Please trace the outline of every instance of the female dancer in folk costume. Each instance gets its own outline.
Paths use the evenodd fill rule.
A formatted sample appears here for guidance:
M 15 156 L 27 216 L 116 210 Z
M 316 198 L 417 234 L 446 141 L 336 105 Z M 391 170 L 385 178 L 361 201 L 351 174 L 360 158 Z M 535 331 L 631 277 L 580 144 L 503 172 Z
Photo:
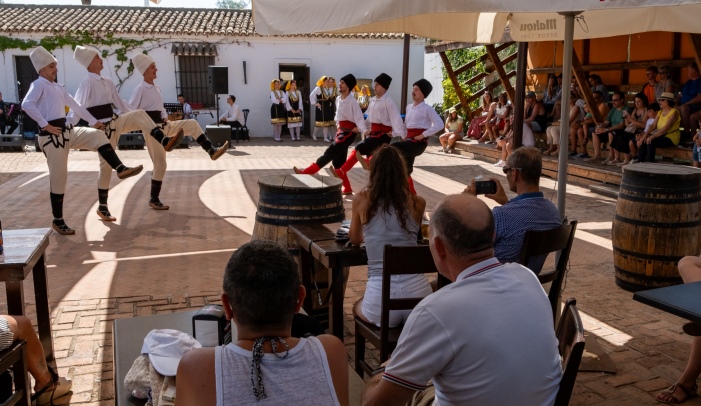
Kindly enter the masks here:
M 363 85 L 360 90 L 360 92 L 356 93 L 357 100 L 362 112 L 365 113 L 369 105 L 370 99 L 370 91 L 368 86 L 367 85 Z
M 296 81 L 293 79 L 288 82 L 286 86 L 286 104 L 288 128 L 290 131 L 292 141 L 301 141 L 300 134 L 303 123 L 302 120 L 303 106 L 301 93 L 297 88 Z
M 281 84 L 279 79 L 273 79 L 270 86 L 271 92 L 270 91 L 271 109 L 271 122 L 273 126 L 274 141 L 281 142 L 281 137 L 282 127 L 286 122 L 287 113 L 286 110 L 287 97 L 285 92 L 280 89 Z
M 330 88 L 331 84 L 330 78 L 326 76 L 322 76 L 317 82 L 317 85 L 310 95 L 310 103 L 316 106 L 315 125 L 315 129 L 313 133 L 313 138 L 316 142 L 316 130 L 319 128 L 323 128 L 324 140 L 328 142 L 329 136 L 329 127 L 335 126 L 334 116 L 335 114 L 335 108 L 334 104 L 335 100 L 335 89 Z

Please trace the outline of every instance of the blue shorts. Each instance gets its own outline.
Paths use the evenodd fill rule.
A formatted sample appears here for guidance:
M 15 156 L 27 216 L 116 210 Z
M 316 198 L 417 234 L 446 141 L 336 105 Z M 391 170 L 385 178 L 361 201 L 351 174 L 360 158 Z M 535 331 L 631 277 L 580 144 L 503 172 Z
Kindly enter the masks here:
M 695 143 L 694 142 L 692 155 L 693 157 L 693 161 L 698 162 L 700 162 L 701 160 L 701 148 Z

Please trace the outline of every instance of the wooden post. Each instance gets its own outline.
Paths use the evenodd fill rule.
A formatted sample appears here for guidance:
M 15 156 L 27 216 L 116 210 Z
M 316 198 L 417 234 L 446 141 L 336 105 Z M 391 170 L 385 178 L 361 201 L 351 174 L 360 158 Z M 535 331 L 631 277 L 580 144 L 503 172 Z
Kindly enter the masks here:
M 410 34 L 404 33 L 403 56 L 402 83 L 402 89 L 400 110 L 400 114 L 405 114 L 406 112 L 408 87 L 409 56 L 410 48 Z
M 596 124 L 604 123 L 605 119 L 601 114 L 598 108 L 598 106 L 593 97 L 593 94 L 586 78 L 580 62 L 575 51 L 573 51 L 572 58 L 572 73 L 575 77 L 579 87 L 580 91 L 590 109 L 593 118 Z M 569 106 L 562 106 L 561 109 L 569 109 Z M 568 90 L 563 88 L 563 92 Z M 562 75 L 566 74 L 564 71 Z
M 502 63 L 494 46 L 495 45 L 486 45 L 485 47 L 488 54 L 490 58 L 493 62 L 498 73 L 502 84 L 504 89 L 512 103 L 515 103 L 515 94 L 514 89 L 511 85 L 508 79 Z M 518 55 L 521 56 L 520 49 L 519 50 Z
M 689 37 L 692 44 L 694 53 L 694 57 L 696 61 L 697 66 L 701 67 L 701 36 L 700 34 L 696 34 L 688 33 Z
M 465 97 L 460 86 L 457 78 L 453 70 L 449 60 L 444 52 L 438 52 L 441 58 L 447 73 L 454 87 L 460 103 L 463 107 L 466 117 L 469 117 L 470 109 Z

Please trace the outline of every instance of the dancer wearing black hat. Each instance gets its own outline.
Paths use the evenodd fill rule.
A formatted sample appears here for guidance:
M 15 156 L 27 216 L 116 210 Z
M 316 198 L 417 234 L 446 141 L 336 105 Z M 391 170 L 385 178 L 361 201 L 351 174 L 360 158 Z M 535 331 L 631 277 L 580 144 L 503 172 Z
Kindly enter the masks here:
M 429 95 L 432 90 L 432 86 L 427 79 L 421 79 L 414 83 L 411 95 L 413 103 L 408 105 L 406 109 L 405 123 L 407 130 L 407 134 L 405 139 L 391 145 L 401 151 L 406 161 L 407 168 L 409 187 L 412 193 L 416 195 L 411 175 L 415 158 L 424 152 L 428 144 L 428 137 L 443 129 L 443 121 L 433 108 L 425 103 L 424 100 Z
M 406 137 L 406 129 L 402 120 L 396 104 L 386 93 L 391 83 L 392 79 L 389 75 L 382 73 L 374 80 L 374 88 L 376 96 L 371 98 L 369 106 L 367 110 L 367 120 L 370 124 L 371 128 L 365 139 L 356 145 L 355 149 L 348 157 L 342 167 L 338 168 L 334 167 L 340 171 L 333 171 L 340 176 L 345 176 L 352 167 L 359 161 L 364 169 L 369 169 L 368 162 L 373 153 L 383 145 L 390 144 L 392 136 Z M 363 155 L 367 156 L 368 160 L 364 159 Z
M 348 74 L 340 79 L 339 86 L 340 97 L 336 98 L 336 109 L 335 120 L 337 127 L 337 132 L 334 141 L 326 150 L 322 156 L 318 158 L 316 162 L 303 170 L 294 167 L 294 171 L 299 174 L 314 174 L 330 162 L 339 167 L 344 164 L 349 147 L 354 141 L 358 132 L 362 133 L 367 131 L 363 114 L 357 101 L 354 97 L 350 96 L 350 91 L 356 86 L 357 80 L 352 74 Z M 342 179 L 343 183 L 343 189 L 342 193 L 345 195 L 352 194 L 352 189 L 346 174 L 338 170 L 330 169 L 331 174 Z

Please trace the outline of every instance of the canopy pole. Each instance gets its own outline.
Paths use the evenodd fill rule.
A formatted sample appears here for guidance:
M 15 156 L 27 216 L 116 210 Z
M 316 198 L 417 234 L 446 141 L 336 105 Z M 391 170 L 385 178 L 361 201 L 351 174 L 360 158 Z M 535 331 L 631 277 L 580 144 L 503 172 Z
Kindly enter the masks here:
M 524 109 L 527 65 L 528 47 L 528 42 L 518 42 L 517 60 L 516 81 L 516 87 L 515 96 L 513 101 L 514 115 L 514 120 L 512 128 L 513 134 L 513 148 L 514 150 L 522 146 L 523 123 L 525 114 Z
M 400 110 L 400 114 L 404 115 L 406 113 L 408 86 L 409 57 L 410 49 L 410 34 L 405 33 L 404 36 L 403 56 L 402 79 L 401 101 Z
M 563 54 L 563 80 L 561 96 L 560 139 L 560 147 L 558 153 L 557 207 L 561 219 L 565 219 L 566 199 L 568 144 L 570 127 L 569 124 L 569 110 L 572 69 L 573 39 L 574 29 L 574 18 L 581 12 L 568 12 L 562 13 L 565 18 L 565 32 Z

